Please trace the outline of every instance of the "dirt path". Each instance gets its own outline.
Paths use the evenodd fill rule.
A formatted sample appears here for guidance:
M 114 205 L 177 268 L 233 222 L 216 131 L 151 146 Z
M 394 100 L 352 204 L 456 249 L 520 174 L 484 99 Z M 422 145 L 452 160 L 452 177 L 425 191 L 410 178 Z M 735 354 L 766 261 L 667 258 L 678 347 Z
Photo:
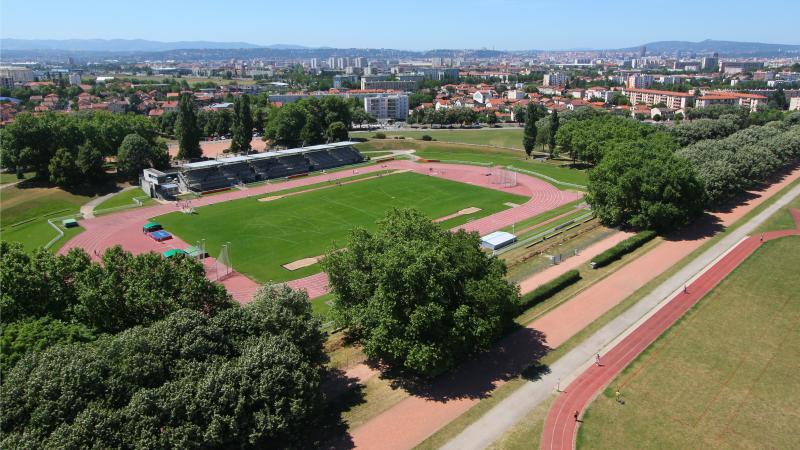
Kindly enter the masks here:
M 543 450 L 572 450 L 575 445 L 575 438 L 580 422 L 575 417 L 575 413 L 581 413 L 600 391 L 643 351 L 737 267 L 763 243 L 760 236 L 750 236 L 741 242 L 731 251 L 687 287 L 686 291 L 677 294 L 664 306 L 609 351 L 602 356 L 600 365 L 592 365 L 572 382 L 566 388 L 550 409 L 545 425 L 540 447 Z M 797 229 L 768 232 L 763 234 L 763 242 L 791 235 L 800 235 L 800 210 L 794 209 L 792 213 L 796 221 Z
M 95 208 L 102 203 L 115 195 L 129 190 L 135 189 L 139 186 L 128 186 L 116 192 L 110 193 L 102 196 L 96 197 L 84 204 L 80 208 L 80 212 L 84 220 L 85 219 L 90 219 L 95 217 L 94 212 Z

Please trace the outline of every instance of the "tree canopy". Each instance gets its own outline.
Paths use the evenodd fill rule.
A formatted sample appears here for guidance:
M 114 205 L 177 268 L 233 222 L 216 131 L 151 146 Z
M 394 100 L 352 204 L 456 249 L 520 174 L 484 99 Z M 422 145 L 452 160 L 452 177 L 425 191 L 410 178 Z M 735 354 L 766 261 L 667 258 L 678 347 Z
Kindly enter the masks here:
M 253 134 L 253 119 L 250 107 L 250 99 L 248 95 L 241 95 L 235 99 L 234 106 L 233 122 L 231 128 L 232 137 L 230 151 L 235 152 L 248 152 L 251 148 L 251 142 Z
M 313 318 L 307 296 L 284 287 L 268 286 L 260 290 L 252 302 L 244 307 L 229 308 L 212 317 L 200 311 L 181 309 L 145 327 L 138 326 L 114 335 L 107 335 L 91 343 L 55 345 L 43 351 L 29 353 L 5 374 L 0 393 L 2 444 L 4 448 L 282 448 L 312 446 L 313 433 L 307 432 L 318 425 L 323 405 L 322 383 L 325 358 L 322 347 L 323 339 L 317 320 Z
M 160 169 L 166 168 L 169 164 L 169 155 L 165 144 L 161 143 L 152 145 L 138 135 L 134 134 L 130 134 L 122 141 L 117 159 L 117 170 L 123 176 L 129 178 L 135 178 L 141 173 L 143 169 L 154 167 Z
M 298 147 L 304 145 L 313 145 L 325 143 L 328 139 L 327 132 L 334 123 L 339 122 L 348 128 L 352 122 L 354 105 L 345 100 L 335 96 L 326 96 L 321 99 L 313 98 L 303 99 L 272 109 L 268 115 L 265 130 L 265 138 L 271 140 L 274 144 L 287 147 Z M 363 120 L 363 116 L 358 116 Z
M 332 310 L 336 323 L 347 328 L 348 335 L 362 343 L 368 356 L 410 373 L 431 376 L 443 373 L 468 355 L 487 347 L 501 335 L 511 323 L 519 305 L 518 288 L 504 279 L 506 268 L 502 261 L 481 251 L 478 234 L 461 231 L 450 233 L 415 210 L 393 210 L 378 222 L 378 231 L 371 233 L 363 229 L 353 229 L 344 250 L 329 252 L 322 263 L 336 297 Z
M 589 174 L 587 201 L 604 224 L 611 226 L 628 226 L 665 232 L 684 226 L 702 213 L 705 203 L 703 184 L 697 180 L 693 167 L 688 161 L 678 157 L 670 150 L 658 145 L 652 145 L 646 140 L 611 147 L 605 154 L 602 160 Z

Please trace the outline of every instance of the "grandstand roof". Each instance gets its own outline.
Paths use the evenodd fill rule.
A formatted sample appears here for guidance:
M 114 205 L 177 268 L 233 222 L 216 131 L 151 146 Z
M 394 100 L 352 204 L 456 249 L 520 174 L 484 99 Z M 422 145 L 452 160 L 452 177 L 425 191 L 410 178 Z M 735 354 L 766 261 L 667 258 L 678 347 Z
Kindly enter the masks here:
M 311 152 L 329 150 L 336 148 L 351 146 L 357 144 L 357 142 L 349 141 L 337 142 L 339 143 L 326 144 L 297 148 L 284 150 L 263 152 L 249 155 L 243 155 L 223 157 L 219 159 L 180 164 L 179 168 L 186 170 L 190 170 L 199 169 L 249 161 L 265 159 L 278 157 L 297 154 L 303 154 Z

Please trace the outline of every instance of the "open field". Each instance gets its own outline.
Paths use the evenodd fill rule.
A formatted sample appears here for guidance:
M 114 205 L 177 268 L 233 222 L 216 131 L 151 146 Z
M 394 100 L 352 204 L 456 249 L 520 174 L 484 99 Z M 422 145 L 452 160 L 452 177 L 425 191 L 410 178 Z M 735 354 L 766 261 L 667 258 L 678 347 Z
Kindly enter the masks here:
M 103 209 L 117 208 L 127 206 L 136 205 L 133 201 L 134 198 L 147 197 L 143 199 L 140 199 L 144 205 L 154 204 L 156 201 L 148 197 L 146 193 L 139 188 L 135 188 L 119 193 L 99 204 L 94 210 L 102 212 Z
M 418 139 L 425 135 L 431 136 L 436 141 L 482 145 L 497 147 L 503 147 L 523 150 L 522 144 L 523 128 L 505 128 L 493 129 L 489 129 L 463 129 L 443 130 L 431 129 L 415 131 L 387 131 L 383 133 L 389 138 L 396 136 L 403 136 L 407 138 Z M 353 137 L 372 137 L 377 132 L 366 132 L 364 133 L 353 133 Z
M 792 448 L 796 439 L 798 415 L 796 406 L 800 399 L 800 387 L 795 381 L 797 364 L 800 359 L 800 303 L 795 301 L 800 287 L 795 268 L 800 267 L 800 237 L 788 237 L 766 243 L 759 249 L 623 372 L 587 411 L 578 436 L 578 446 L 586 448 Z M 620 385 L 626 405 L 616 403 L 613 392 Z
M 570 169 L 565 161 L 559 161 L 539 162 L 527 159 L 524 151 L 496 148 L 469 146 L 439 142 L 429 142 L 406 139 L 379 140 L 373 140 L 356 145 L 357 149 L 364 151 L 399 150 L 414 150 L 417 155 L 423 158 L 446 161 L 450 160 L 483 164 L 505 165 L 536 172 L 562 182 L 584 185 L 587 183 L 587 174 L 585 170 Z M 485 133 L 496 133 L 491 130 Z M 563 189 L 563 186 L 556 186 Z
M 20 181 L 17 177 L 16 173 L 10 172 L 4 172 L 0 174 L 0 185 L 12 183 Z M 28 179 L 34 176 L 36 174 L 33 172 L 27 172 L 23 174 L 24 179 Z
M 480 212 L 447 220 L 441 224 L 448 228 L 507 209 L 506 202 L 525 203 L 525 197 L 443 179 L 410 173 L 401 173 L 291 196 L 261 203 L 255 198 L 246 198 L 198 208 L 196 215 L 172 213 L 156 218 L 167 229 L 191 244 L 203 238 L 211 255 L 216 256 L 225 242 L 231 242 L 231 256 L 234 268 L 258 281 L 287 281 L 319 272 L 318 263 L 291 272 L 281 266 L 305 258 L 318 256 L 333 247 L 343 245 L 350 229 L 357 227 L 374 228 L 376 219 L 382 218 L 391 207 L 415 207 L 432 218 L 442 217 L 468 207 L 482 208 Z
M 88 196 L 75 194 L 53 187 L 25 187 L 11 186 L 0 191 L 0 225 L 2 225 L 2 239 L 10 242 L 17 241 L 23 243 L 27 251 L 31 251 L 36 248 L 46 244 L 58 234 L 47 222 L 47 219 L 78 213 L 81 205 L 92 198 Z M 57 243 L 52 249 L 55 250 L 70 237 L 78 233 L 80 229 L 74 228 L 66 231 L 66 237 Z

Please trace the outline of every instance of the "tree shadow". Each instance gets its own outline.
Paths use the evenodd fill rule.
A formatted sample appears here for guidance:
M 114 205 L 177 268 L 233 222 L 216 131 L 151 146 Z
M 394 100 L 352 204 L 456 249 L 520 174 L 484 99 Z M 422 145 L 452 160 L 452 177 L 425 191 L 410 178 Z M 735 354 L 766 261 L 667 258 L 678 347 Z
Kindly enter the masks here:
M 383 370 L 381 376 L 390 379 L 393 388 L 406 390 L 411 395 L 439 402 L 445 402 L 456 399 L 482 399 L 488 397 L 500 381 L 507 381 L 519 375 L 537 379 L 549 370 L 538 362 L 550 349 L 545 343 L 545 335 L 534 329 L 520 327 L 496 343 L 490 350 L 479 353 L 447 373 L 431 380 L 419 378 L 410 377 L 392 369 L 378 366 Z
M 718 217 L 708 212 L 704 212 L 702 215 L 688 226 L 676 231 L 667 234 L 663 236 L 666 241 L 692 241 L 711 237 L 725 230 L 725 228 Z
M 122 189 L 112 177 L 102 182 L 92 184 L 87 182 L 77 186 L 71 187 L 60 187 L 64 191 L 74 195 L 93 197 L 118 192 Z M 28 178 L 15 185 L 20 190 L 38 188 L 40 189 L 59 188 L 48 180 L 40 178 Z
M 348 425 L 343 418 L 343 414 L 356 406 L 365 403 L 364 387 L 357 378 L 349 377 L 341 369 L 332 369 L 322 387 L 326 397 L 326 404 L 322 419 L 317 429 L 308 433 L 308 448 L 353 448 L 354 444 L 348 430 Z

